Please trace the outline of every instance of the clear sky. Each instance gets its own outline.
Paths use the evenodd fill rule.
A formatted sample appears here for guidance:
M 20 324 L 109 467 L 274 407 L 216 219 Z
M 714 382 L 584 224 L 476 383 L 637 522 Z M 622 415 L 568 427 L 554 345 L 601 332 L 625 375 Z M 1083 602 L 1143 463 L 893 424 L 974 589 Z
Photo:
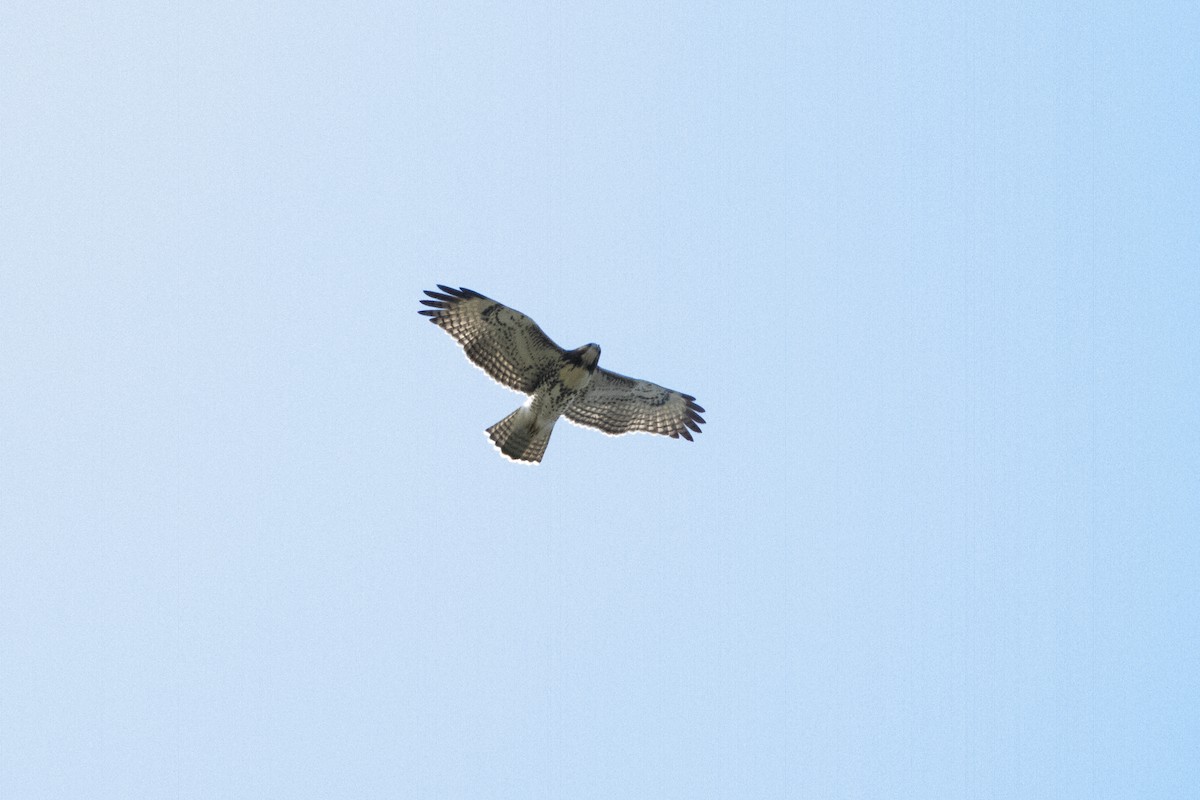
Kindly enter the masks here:
M 263 3 L 9 2 L 0 13 L 0 796 L 7 798 L 1183 798 L 1200 786 L 1200 324 L 1200 7 L 1186 3 Z M 472 288 L 528 313 L 563 346 L 600 342 L 603 366 L 695 394 L 710 422 L 694 444 L 645 435 L 616 438 L 560 423 L 541 467 L 514 466 L 493 452 L 482 431 L 523 401 L 474 370 L 451 339 L 416 313 L 421 292 L 439 282 Z

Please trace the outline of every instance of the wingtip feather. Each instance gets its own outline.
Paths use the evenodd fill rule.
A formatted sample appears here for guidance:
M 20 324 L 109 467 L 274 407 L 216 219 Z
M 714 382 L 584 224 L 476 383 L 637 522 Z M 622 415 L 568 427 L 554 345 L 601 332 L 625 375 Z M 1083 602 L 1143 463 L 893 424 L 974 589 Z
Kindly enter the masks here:
M 446 299 L 452 301 L 467 299 L 474 297 L 483 297 L 477 293 L 464 287 L 455 288 L 446 285 L 438 284 L 437 288 L 447 295 Z M 427 292 L 427 294 L 436 295 L 436 293 Z

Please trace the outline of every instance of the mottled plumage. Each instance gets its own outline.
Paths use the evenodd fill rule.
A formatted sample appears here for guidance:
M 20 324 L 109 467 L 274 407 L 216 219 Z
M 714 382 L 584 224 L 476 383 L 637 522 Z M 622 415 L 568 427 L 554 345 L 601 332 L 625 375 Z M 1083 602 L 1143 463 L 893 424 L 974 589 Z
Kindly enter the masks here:
M 529 402 L 486 430 L 491 440 L 508 459 L 540 463 L 557 418 L 565 415 L 569 421 L 614 435 L 640 431 L 690 440 L 704 422 L 694 397 L 599 368 L 600 347 L 592 343 L 568 352 L 553 342 L 529 317 L 471 290 L 438 285 L 440 292 L 425 291 L 429 298 L 420 301 L 431 308 L 419 311 L 459 341 L 469 359 L 501 384 L 531 396 Z

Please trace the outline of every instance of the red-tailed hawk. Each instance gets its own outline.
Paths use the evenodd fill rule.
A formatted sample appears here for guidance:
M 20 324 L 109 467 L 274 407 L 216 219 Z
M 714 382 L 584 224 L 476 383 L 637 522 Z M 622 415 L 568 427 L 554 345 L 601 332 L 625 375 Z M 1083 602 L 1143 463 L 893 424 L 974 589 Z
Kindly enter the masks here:
M 553 342 L 529 317 L 471 290 L 438 285 L 440 292 L 428 291 L 421 303 L 432 308 L 419 310 L 461 344 L 470 360 L 501 384 L 531 396 L 526 404 L 486 430 L 491 440 L 503 455 L 516 461 L 540 462 L 557 419 L 564 414 L 569 421 L 614 435 L 635 432 L 659 434 L 692 441 L 692 432 L 699 432 L 704 421 L 694 397 L 646 381 L 630 378 L 597 367 L 601 349 L 594 342 L 568 352 Z

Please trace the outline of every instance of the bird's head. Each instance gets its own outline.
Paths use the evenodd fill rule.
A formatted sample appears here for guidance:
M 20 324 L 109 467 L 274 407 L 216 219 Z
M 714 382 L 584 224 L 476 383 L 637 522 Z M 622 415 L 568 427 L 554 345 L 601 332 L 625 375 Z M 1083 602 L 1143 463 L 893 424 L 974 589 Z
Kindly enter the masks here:
M 572 352 L 581 365 L 590 371 L 595 370 L 601 351 L 600 345 L 594 343 L 590 343 Z

